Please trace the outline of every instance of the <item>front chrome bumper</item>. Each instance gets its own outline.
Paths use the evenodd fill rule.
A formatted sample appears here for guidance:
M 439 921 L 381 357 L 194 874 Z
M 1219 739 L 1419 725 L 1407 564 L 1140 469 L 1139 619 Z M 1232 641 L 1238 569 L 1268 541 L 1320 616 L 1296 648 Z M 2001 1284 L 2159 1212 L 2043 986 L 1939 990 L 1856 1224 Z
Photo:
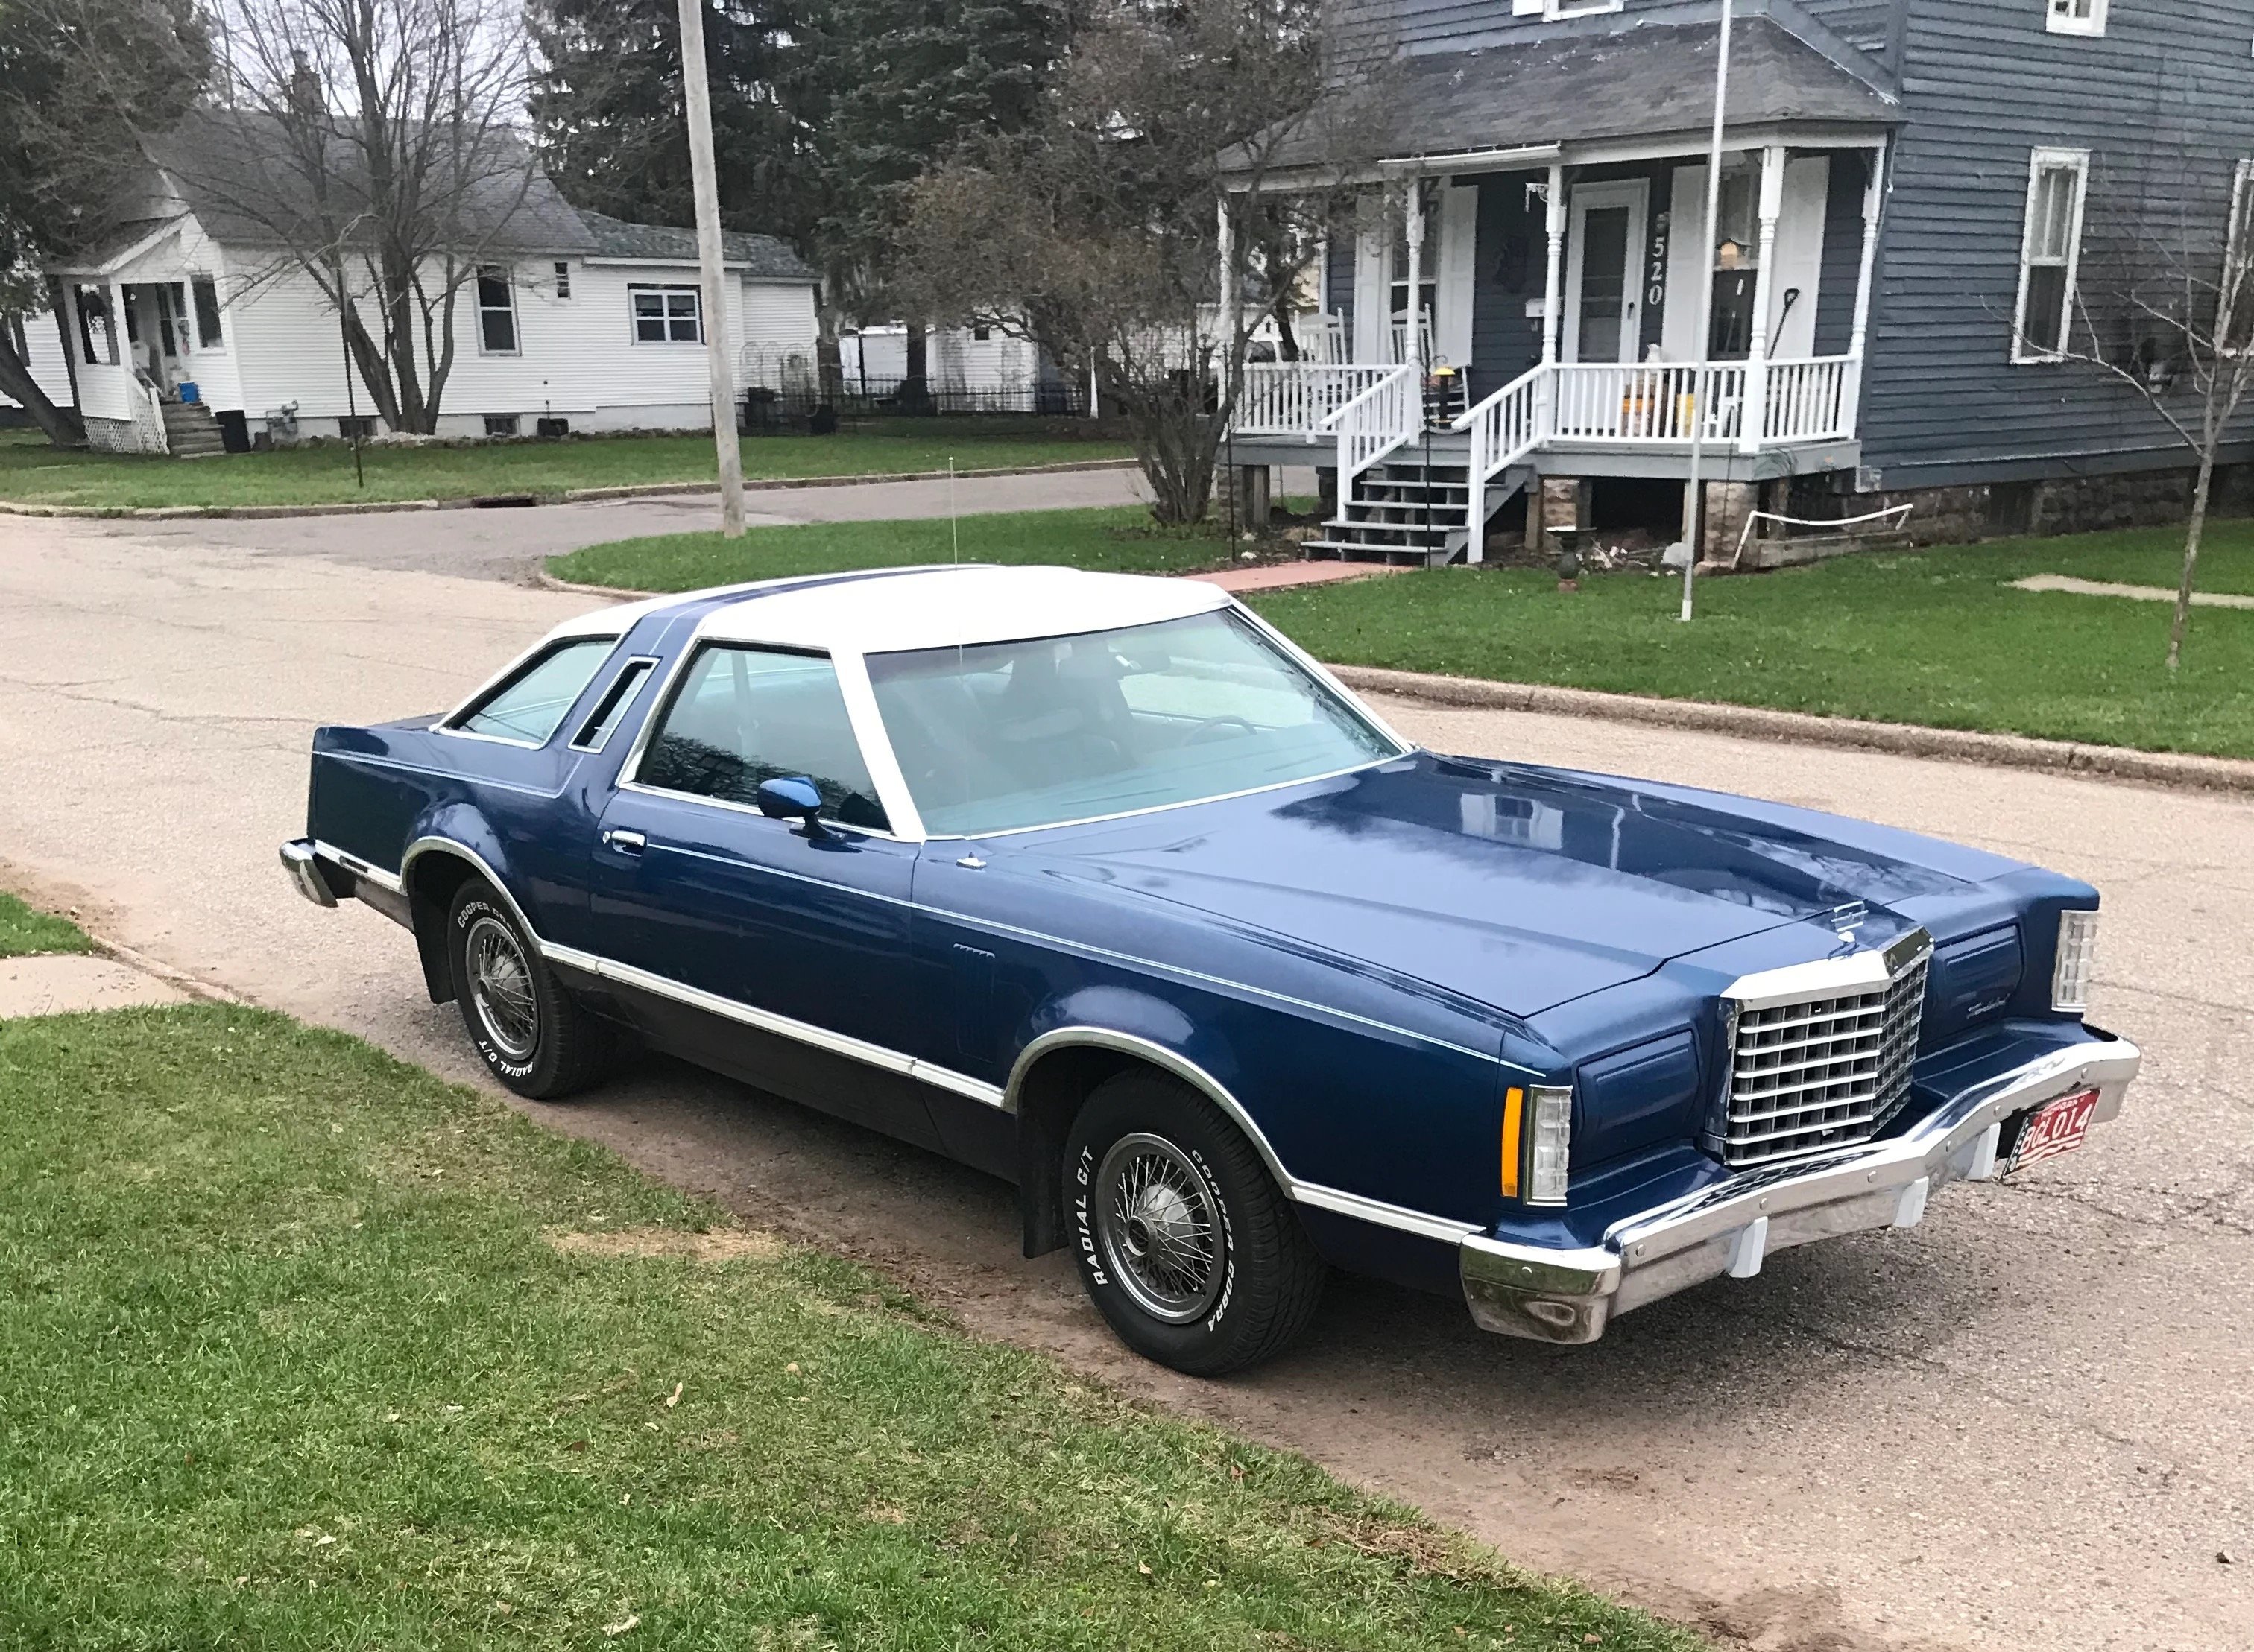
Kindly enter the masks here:
M 308 838 L 283 842 L 278 852 L 282 865 L 302 896 L 318 906 L 332 909 L 337 903 L 337 897 L 321 870 L 315 844 Z
M 1544 1248 L 1472 1234 L 1460 1243 L 1460 1282 L 1473 1317 L 1483 1329 L 1552 1342 L 1585 1344 L 1600 1338 L 1612 1317 L 1724 1273 L 1751 1278 L 1768 1252 L 1867 1229 L 1914 1226 L 1922 1216 L 1931 1191 L 1951 1181 L 1988 1180 L 1997 1174 L 1999 1140 L 2006 1122 L 2044 1102 L 2093 1086 L 2101 1092 L 2092 1122 L 2115 1118 L 2142 1057 L 2133 1042 L 2114 1039 L 2062 1049 L 1969 1089 L 1934 1111 L 1900 1137 L 1787 1164 L 1752 1170 L 1613 1224 L 1600 1244 L 1584 1249 Z

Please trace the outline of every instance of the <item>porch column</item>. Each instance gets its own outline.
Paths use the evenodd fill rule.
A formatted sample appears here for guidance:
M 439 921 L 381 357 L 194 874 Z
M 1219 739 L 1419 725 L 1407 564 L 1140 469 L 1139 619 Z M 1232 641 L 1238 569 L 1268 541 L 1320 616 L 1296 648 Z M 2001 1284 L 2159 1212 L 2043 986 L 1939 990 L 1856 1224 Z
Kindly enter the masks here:
M 1555 163 L 1549 168 L 1545 220 L 1547 244 L 1542 356 L 1544 373 L 1536 384 L 1533 435 L 1545 441 L 1554 430 L 1558 375 L 1554 371 L 1558 360 L 1561 324 L 1564 246 L 1568 220 L 1564 165 Z
M 1883 148 L 1868 150 L 1868 173 L 1864 200 L 1864 233 L 1845 384 L 1840 411 L 1843 436 L 1852 437 L 1859 433 L 1859 408 L 1884 185 L 1886 153 Z
M 1774 261 L 1777 227 L 1782 206 L 1786 152 L 1782 146 L 1770 145 L 1762 150 L 1759 201 L 1758 259 L 1740 443 L 1741 452 L 1756 453 L 1761 446 L 1766 416 L 1769 317 L 1774 282 Z
M 1563 253 L 1566 220 L 1563 165 L 1552 164 L 1549 170 L 1546 207 L 1547 255 L 1542 358 L 1544 366 L 1557 363 L 1559 345 Z
M 1421 289 L 1423 268 L 1423 244 L 1425 227 L 1423 178 L 1413 176 L 1409 182 L 1405 219 L 1407 303 L 1405 311 L 1406 336 L 1404 344 L 1404 362 L 1416 366 L 1420 381 L 1425 369 L 1422 338 Z

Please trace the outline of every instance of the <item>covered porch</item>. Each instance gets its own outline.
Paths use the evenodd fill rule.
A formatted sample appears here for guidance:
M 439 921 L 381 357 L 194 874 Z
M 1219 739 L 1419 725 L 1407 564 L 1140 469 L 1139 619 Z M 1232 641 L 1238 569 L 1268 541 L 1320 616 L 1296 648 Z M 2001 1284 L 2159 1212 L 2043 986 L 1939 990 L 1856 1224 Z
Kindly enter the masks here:
M 1406 469 L 1423 468 L 1432 491 L 1410 500 L 1424 523 L 1438 503 L 1449 530 L 1423 549 L 1480 560 L 1488 512 L 1538 475 L 1687 477 L 1695 445 L 1705 476 L 1742 481 L 1856 465 L 1860 394 L 1893 108 L 1880 94 L 1765 17 L 1741 25 L 1714 225 L 1705 224 L 1714 29 L 1659 28 L 1594 51 L 1586 38 L 1411 60 L 1387 102 L 1401 110 L 1384 157 L 1353 169 L 1354 220 L 1322 257 L 1314 359 L 1249 365 L 1229 426 L 1236 462 L 1335 465 L 1340 530 L 1413 492 Z M 1312 162 L 1269 166 L 1242 186 L 1270 192 L 1305 188 L 1323 171 Z M 1712 303 L 1698 315 L 1703 257 L 1712 268 Z

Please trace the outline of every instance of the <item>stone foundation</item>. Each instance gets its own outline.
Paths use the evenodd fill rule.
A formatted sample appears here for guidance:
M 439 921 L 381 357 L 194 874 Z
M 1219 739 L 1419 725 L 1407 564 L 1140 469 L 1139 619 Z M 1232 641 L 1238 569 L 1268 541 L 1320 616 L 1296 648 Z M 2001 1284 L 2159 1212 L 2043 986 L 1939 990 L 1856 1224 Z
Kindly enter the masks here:
M 2048 536 L 2177 524 L 2188 517 L 2196 471 L 2188 468 L 1939 488 L 1858 492 L 1841 485 L 1852 478 L 1846 475 L 1796 477 L 1788 484 L 1787 502 L 1778 508 L 1793 516 L 1817 519 L 1859 516 L 1907 504 L 1913 507 L 1897 542 L 1914 546 L 1963 544 L 2025 535 Z M 2254 464 L 2217 468 L 2209 512 L 2216 516 L 2254 515 Z

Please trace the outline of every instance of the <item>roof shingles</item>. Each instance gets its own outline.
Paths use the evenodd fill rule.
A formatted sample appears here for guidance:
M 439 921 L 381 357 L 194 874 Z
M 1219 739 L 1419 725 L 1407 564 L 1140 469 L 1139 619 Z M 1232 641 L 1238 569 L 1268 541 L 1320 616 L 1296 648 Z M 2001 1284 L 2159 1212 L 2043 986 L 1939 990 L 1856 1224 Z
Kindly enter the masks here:
M 1632 137 L 1657 137 L 1699 132 L 1711 119 L 1718 33 L 1712 26 L 1648 24 L 1604 33 L 1556 36 L 1518 45 L 1410 56 L 1380 71 L 1368 87 L 1341 90 L 1333 108 L 1311 110 L 1264 160 L 1267 168 L 1349 164 L 1373 160 Z M 1732 127 L 1796 122 L 1881 125 L 1900 122 L 1901 111 L 1872 86 L 1768 17 L 1741 20 L 1733 36 L 1726 119 Z M 1339 154 L 1334 132 L 1351 132 L 1357 154 Z M 1348 104 L 1365 104 L 1373 90 L 1383 94 L 1376 108 L 1340 114 Z M 1225 153 L 1224 165 L 1249 166 L 1247 149 Z

